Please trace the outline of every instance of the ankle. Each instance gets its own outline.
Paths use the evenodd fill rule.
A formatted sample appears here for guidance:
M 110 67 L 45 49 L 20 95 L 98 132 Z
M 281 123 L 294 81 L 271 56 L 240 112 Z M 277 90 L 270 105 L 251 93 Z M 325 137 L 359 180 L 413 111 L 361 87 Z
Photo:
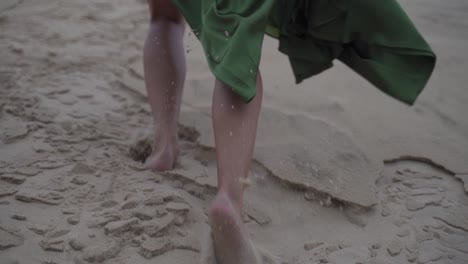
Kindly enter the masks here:
M 172 145 L 176 144 L 178 140 L 177 129 L 156 129 L 155 134 L 154 140 L 154 144 L 155 146 L 166 145 Z
M 217 212 L 222 211 L 229 209 L 233 209 L 238 213 L 240 214 L 242 210 L 242 204 L 237 199 L 233 199 L 227 192 L 223 190 L 219 190 L 211 205 L 210 210 L 210 215 L 216 214 Z

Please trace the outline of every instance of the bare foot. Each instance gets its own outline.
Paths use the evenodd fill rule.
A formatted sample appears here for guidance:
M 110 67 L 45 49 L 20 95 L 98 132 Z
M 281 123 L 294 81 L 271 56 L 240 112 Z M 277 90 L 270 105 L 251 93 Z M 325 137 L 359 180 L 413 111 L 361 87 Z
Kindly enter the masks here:
M 260 264 L 260 259 L 256 254 L 255 250 L 249 239 L 247 231 L 240 215 L 240 210 L 236 209 L 228 197 L 228 196 L 223 193 L 219 193 L 215 199 L 210 209 L 209 216 L 214 242 L 216 257 L 218 264 Z
M 164 171 L 173 169 L 176 163 L 177 157 L 179 152 L 177 138 L 172 140 L 155 140 L 155 144 L 153 148 L 151 155 L 146 159 L 145 163 L 145 167 L 152 170 L 157 171 Z

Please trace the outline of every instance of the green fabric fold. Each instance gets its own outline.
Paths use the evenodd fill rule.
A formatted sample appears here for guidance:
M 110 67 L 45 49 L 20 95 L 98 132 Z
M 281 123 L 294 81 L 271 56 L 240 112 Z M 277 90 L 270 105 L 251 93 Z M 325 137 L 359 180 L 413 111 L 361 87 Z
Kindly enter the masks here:
M 370 0 L 274 0 L 252 1 L 210 0 L 172 0 L 179 8 L 204 48 L 210 69 L 217 78 L 229 86 L 247 102 L 255 98 L 256 78 L 260 61 L 262 43 L 265 33 L 279 40 L 279 51 L 288 56 L 297 84 L 331 67 L 335 59 L 340 60 L 383 92 L 407 104 L 412 105 L 427 83 L 435 66 L 436 56 L 405 13 L 395 0 L 380 1 Z

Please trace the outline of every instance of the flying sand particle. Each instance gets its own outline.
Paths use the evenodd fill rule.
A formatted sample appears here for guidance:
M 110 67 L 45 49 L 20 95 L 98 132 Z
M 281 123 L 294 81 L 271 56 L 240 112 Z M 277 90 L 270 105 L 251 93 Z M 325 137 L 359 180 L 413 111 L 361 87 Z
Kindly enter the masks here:
M 248 178 L 240 178 L 239 181 L 242 185 L 247 186 L 248 186 L 252 185 L 252 181 Z

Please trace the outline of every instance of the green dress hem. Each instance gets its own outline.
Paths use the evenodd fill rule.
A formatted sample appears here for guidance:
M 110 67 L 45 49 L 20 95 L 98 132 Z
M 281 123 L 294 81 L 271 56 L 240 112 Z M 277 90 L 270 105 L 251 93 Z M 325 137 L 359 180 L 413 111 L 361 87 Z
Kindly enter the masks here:
M 332 67 L 334 59 L 341 61 L 384 93 L 411 106 L 427 84 L 435 66 L 436 56 L 396 0 L 379 1 L 371 0 L 274 0 L 252 1 L 210 0 L 172 0 L 182 13 L 202 45 L 211 71 L 221 81 L 230 87 L 248 103 L 256 96 L 256 78 L 260 61 L 263 39 L 265 34 L 278 39 L 280 52 L 288 56 L 295 79 L 297 84 Z

